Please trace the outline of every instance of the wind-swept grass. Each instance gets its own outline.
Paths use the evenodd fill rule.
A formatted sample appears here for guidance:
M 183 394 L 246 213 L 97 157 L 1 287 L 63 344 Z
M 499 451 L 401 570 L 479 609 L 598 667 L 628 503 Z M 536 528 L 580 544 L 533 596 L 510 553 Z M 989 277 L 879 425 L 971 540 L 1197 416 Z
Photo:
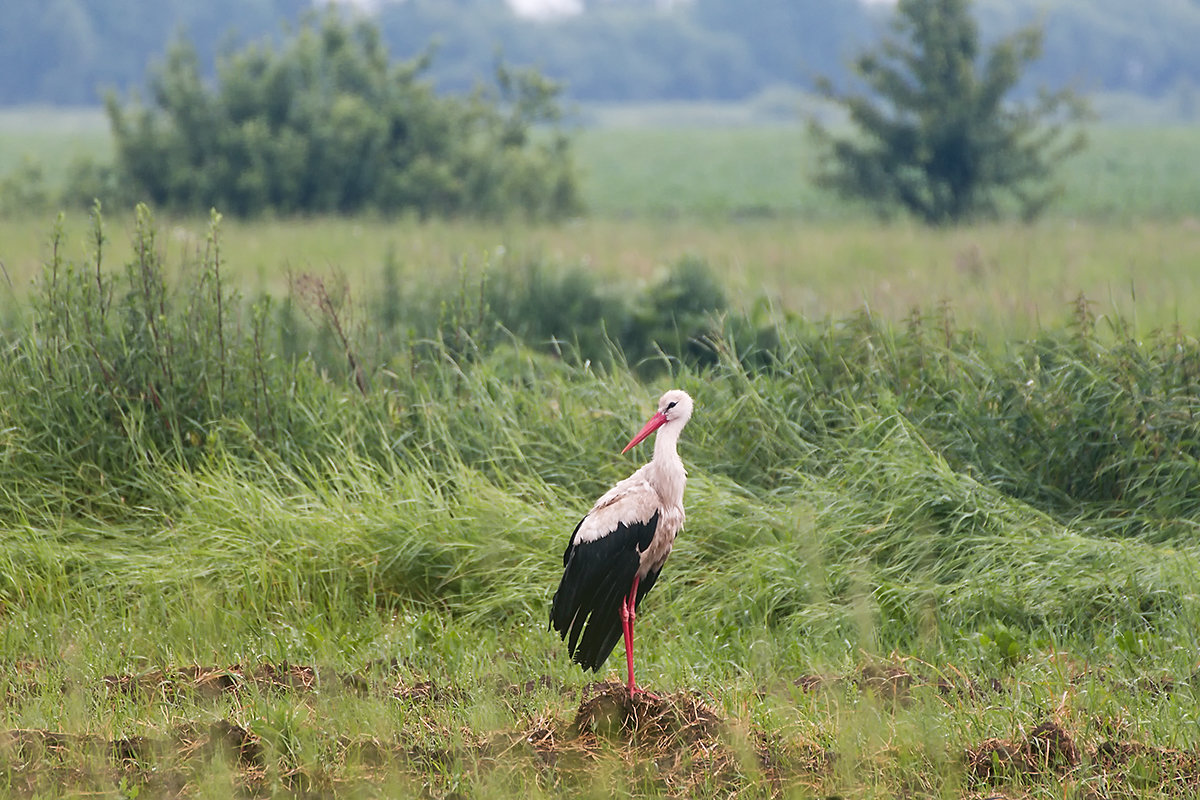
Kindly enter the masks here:
M 105 524 L 163 526 L 142 556 L 151 575 L 186 541 L 196 548 L 172 582 L 183 590 L 202 579 L 236 606 L 254 600 L 256 611 L 337 596 L 371 607 L 436 601 L 468 617 L 531 612 L 545 587 L 516 577 L 552 560 L 564 526 L 631 466 L 609 455 L 663 384 L 691 390 L 703 410 L 686 443 L 698 491 L 692 519 L 709 536 L 697 543 L 694 584 L 710 583 L 713 602 L 738 597 L 731 584 L 713 583 L 728 556 L 729 582 L 740 567 L 815 557 L 831 571 L 760 582 L 777 600 L 754 599 L 756 624 L 783 623 L 812 612 L 814 585 L 835 610 L 868 585 L 887 647 L 914 647 L 933 619 L 941 636 L 959 636 L 994 623 L 1031 632 L 1056 627 L 1088 638 L 1113 626 L 1156 625 L 1191 613 L 1186 584 L 1200 476 L 1193 400 L 1200 375 L 1200 345 L 1180 332 L 1138 342 L 1119 327 L 1105 334 L 1082 305 L 1070 326 L 1000 349 L 956 328 L 945 312 L 897 329 L 867 317 L 816 325 L 784 317 L 752 321 L 736 311 L 719 320 L 637 334 L 661 352 L 644 366 L 667 365 L 674 375 L 643 386 L 612 339 L 588 358 L 538 324 L 518 293 L 545 291 L 539 276 L 490 275 L 527 329 L 508 330 L 485 285 L 474 310 L 449 297 L 425 331 L 409 329 L 386 362 L 357 355 L 361 375 L 347 368 L 350 340 L 293 363 L 279 355 L 286 335 L 321 345 L 320 329 L 305 333 L 292 316 L 275 321 L 221 286 L 216 228 L 192 289 L 179 294 L 167 286 L 147 218 L 139 229 L 139 255 L 120 280 L 107 274 L 98 256 L 88 268 L 52 260 L 27 334 L 12 335 L 2 383 L 6 397 L 5 508 L 10 520 L 39 529 L 54 519 L 71 529 L 72 558 L 49 557 L 27 587 L 11 572 L 13 596 L 35 596 L 39 585 L 59 596 L 76 564 L 126 557 L 117 546 L 106 556 L 84 529 Z M 111 568 L 98 573 L 111 591 L 145 592 L 140 570 Z M 253 563 L 267 542 L 282 572 L 226 576 L 220 568 Z M 213 501 L 232 527 L 214 524 L 210 512 L 190 531 L 183 522 Z M 690 304 L 710 278 L 692 278 L 680 295 Z M 615 299 L 605 330 L 630 315 Z M 691 613 L 710 620 L 721 608 L 701 606 Z M 1102 587 L 1118 568 L 1121 593 Z M 339 325 L 332 304 L 318 324 Z M 746 557 L 759 543 L 782 550 Z M 492 583 L 511 588 L 511 597 L 485 590 Z M 306 539 L 329 542 L 329 549 L 301 547 Z M 350 582 L 326 587 L 326 571 Z M 452 519 L 453 537 L 435 536 Z

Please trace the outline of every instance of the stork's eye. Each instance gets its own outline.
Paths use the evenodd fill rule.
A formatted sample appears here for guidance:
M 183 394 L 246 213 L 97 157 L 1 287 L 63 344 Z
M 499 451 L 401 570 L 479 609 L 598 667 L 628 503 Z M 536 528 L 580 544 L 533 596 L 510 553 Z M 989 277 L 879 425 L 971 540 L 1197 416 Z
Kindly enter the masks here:
M 677 404 L 677 402 L 676 401 L 672 401 L 667 405 L 666 409 L 669 410 L 673 409 Z

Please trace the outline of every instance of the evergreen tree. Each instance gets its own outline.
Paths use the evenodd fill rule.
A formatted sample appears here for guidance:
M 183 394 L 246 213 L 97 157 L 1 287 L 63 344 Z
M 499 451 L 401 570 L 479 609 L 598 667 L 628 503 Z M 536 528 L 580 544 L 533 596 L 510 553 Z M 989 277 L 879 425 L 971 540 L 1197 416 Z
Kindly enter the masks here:
M 1086 107 L 1071 91 L 1040 92 L 1033 101 L 1017 102 L 1006 99 L 1021 79 L 1024 68 L 1040 55 L 1042 36 L 1039 27 L 1024 28 L 995 43 L 983 57 L 977 25 L 971 14 L 971 0 L 899 0 L 890 33 L 876 50 L 857 56 L 851 67 L 870 91 L 865 94 L 839 94 L 828 80 L 821 83 L 823 93 L 845 109 L 856 131 L 840 138 L 820 123 L 811 126 L 829 152 L 818 181 L 847 196 L 865 198 L 885 210 L 900 205 L 929 224 L 949 224 L 998 213 L 1004 196 L 1014 197 L 1026 219 L 1037 215 L 1057 192 L 1047 183 L 1056 164 L 1082 147 L 1085 139 L 1076 126 L 1086 115 Z

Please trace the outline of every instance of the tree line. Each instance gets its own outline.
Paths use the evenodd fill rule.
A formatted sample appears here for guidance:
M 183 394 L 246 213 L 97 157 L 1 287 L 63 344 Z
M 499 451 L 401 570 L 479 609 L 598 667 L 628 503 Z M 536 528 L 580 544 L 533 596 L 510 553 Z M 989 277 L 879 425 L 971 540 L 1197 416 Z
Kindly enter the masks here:
M 205 81 L 193 43 L 177 38 L 164 64 L 152 70 L 146 99 L 135 92 L 126 103 L 113 91 L 105 99 L 116 151 L 115 164 L 73 164 L 66 194 L 90 202 L 144 202 L 183 213 L 214 207 L 242 216 L 270 213 L 414 212 L 421 216 L 559 219 L 583 210 L 567 132 L 560 125 L 559 87 L 534 69 L 513 69 L 498 61 L 493 90 L 478 89 L 466 96 L 437 94 L 423 77 L 432 57 L 394 61 L 373 19 L 347 20 L 335 10 L 308 14 L 296 35 L 280 45 L 252 44 L 219 58 L 216 81 Z M 929 224 L 950 224 L 999 214 L 1006 205 L 1028 219 L 1037 216 L 1057 192 L 1048 182 L 1058 162 L 1082 148 L 1086 104 L 1070 90 L 1040 91 L 1036 102 L 1013 97 L 1025 70 L 1041 54 L 1042 28 L 1028 25 L 984 47 L 971 0 L 899 0 L 888 33 L 876 48 L 862 50 L 850 65 L 867 94 L 839 92 L 831 78 L 821 77 L 817 86 L 830 101 L 843 107 L 857 131 L 849 137 L 836 135 L 814 121 L 812 131 L 826 152 L 818 182 L 847 196 L 865 198 L 886 215 L 900 208 Z M 0 182 L 0 209 L 27 207 L 37 180 L 10 176 Z
M 542 21 L 517 18 L 503 0 L 407 0 L 381 3 L 375 16 L 385 43 L 400 58 L 415 58 L 436 41 L 437 53 L 427 75 L 437 89 L 466 92 L 491 75 L 498 54 L 508 63 L 536 66 L 545 76 L 564 84 L 567 98 L 584 101 L 687 99 L 744 99 L 779 84 L 812 88 L 821 74 L 837 81 L 851 77 L 850 58 L 886 33 L 890 10 L 850 0 L 692 0 L 664 10 L 651 3 L 590 2 L 584 14 Z M 107 89 L 126 90 L 144 85 L 147 65 L 164 60 L 168 41 L 180 34 L 193 42 L 202 68 L 210 75 L 218 53 L 264 38 L 282 41 L 312 5 L 306 0 L 213 0 L 200 4 L 169 0 L 148 4 L 127 0 L 7 0 L 0 20 L 0 104 L 96 104 Z M 1027 72 L 1028 85 L 1071 85 L 1081 90 L 1125 91 L 1154 96 L 1192 92 L 1200 77 L 1200 4 L 1186 0 L 1101 0 L 1047 3 L 1042 0 L 979 0 L 976 11 L 983 41 L 995 41 L 1013 29 L 1036 21 L 1045 28 L 1044 54 Z

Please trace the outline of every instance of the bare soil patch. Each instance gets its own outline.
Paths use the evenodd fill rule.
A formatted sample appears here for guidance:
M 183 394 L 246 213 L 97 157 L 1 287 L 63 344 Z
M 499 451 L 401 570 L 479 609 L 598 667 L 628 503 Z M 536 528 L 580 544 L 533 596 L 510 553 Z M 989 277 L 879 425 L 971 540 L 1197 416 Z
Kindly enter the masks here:
M 968 773 L 975 781 L 990 782 L 1020 776 L 1062 775 L 1080 764 L 1080 752 L 1069 735 L 1057 722 L 1047 721 L 1038 725 L 1023 738 L 1016 740 L 987 739 L 979 745 L 968 749 L 966 756 Z

